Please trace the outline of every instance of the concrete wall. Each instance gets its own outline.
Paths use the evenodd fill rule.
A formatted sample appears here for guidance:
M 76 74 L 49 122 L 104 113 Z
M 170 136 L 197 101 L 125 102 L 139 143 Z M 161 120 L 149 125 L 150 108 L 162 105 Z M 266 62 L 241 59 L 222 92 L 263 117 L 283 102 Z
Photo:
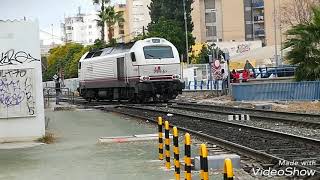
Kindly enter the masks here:
M 0 88 L 0 142 L 35 140 L 45 134 L 44 111 L 43 99 L 41 66 L 40 57 L 40 51 L 39 30 L 37 22 L 17 21 L 0 21 Z

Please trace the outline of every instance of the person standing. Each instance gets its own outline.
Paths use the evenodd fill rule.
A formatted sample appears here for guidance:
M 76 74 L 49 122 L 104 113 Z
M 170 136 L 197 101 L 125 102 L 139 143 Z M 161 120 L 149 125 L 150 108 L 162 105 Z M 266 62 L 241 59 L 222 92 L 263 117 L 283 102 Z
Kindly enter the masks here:
M 53 79 L 55 83 L 56 98 L 56 104 L 59 105 L 59 100 L 61 92 L 61 89 L 60 78 L 59 76 L 55 74 L 53 77 Z

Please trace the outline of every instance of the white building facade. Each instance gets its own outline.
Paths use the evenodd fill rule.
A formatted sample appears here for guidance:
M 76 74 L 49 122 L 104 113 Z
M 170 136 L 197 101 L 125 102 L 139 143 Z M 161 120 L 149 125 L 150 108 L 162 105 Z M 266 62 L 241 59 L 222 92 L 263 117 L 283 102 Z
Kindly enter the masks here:
M 95 39 L 100 39 L 101 34 L 100 31 L 101 31 L 99 26 L 98 28 L 97 22 L 98 16 L 95 14 L 87 14 L 89 15 L 81 14 L 79 13 L 77 16 L 65 18 L 65 23 L 62 24 L 62 29 L 64 36 L 66 42 L 74 42 L 79 43 L 85 45 L 89 45 L 94 44 Z

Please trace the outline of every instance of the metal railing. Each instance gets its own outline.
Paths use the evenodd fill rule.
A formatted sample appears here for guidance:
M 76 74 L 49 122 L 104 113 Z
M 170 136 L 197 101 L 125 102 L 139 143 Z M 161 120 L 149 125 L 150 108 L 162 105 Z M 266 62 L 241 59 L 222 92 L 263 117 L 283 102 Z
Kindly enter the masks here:
M 59 102 L 68 102 L 74 104 L 75 96 L 74 92 L 73 92 L 68 88 L 62 88 L 48 87 L 44 87 L 43 90 L 44 101 L 45 107 L 50 107 L 50 102 L 55 101 L 56 101 L 57 104 L 59 104 Z M 57 91 L 58 89 L 58 93 Z

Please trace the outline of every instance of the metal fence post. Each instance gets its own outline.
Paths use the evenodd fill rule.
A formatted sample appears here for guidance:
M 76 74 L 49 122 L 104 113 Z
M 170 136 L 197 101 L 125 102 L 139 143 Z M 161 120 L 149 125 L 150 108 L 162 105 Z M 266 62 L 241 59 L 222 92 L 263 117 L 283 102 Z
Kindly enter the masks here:
M 200 174 L 201 180 L 207 180 L 209 179 L 208 170 L 208 162 L 207 155 L 208 157 L 208 152 L 205 144 L 201 144 L 200 149 L 200 168 L 201 166 Z
M 179 136 L 177 127 L 173 127 L 173 137 L 174 153 L 174 160 L 175 172 L 175 176 L 176 180 L 180 180 L 180 168 L 179 153 L 179 149 L 178 134 Z
M 233 180 L 234 175 L 233 174 L 233 170 L 232 163 L 231 159 L 227 158 L 226 160 L 225 158 L 224 167 L 224 180 Z
M 162 124 L 163 126 L 162 117 L 158 117 L 158 127 L 159 143 L 159 148 L 158 146 L 159 150 L 158 148 L 159 152 L 159 160 L 163 160 L 163 131 Z
M 189 133 L 186 133 L 185 136 L 185 159 L 184 157 L 185 163 L 185 180 L 191 180 L 191 138 Z
M 165 147 L 166 151 L 165 153 L 166 161 L 165 165 L 167 169 L 170 169 L 170 144 L 169 129 L 169 122 L 167 121 L 165 121 Z

